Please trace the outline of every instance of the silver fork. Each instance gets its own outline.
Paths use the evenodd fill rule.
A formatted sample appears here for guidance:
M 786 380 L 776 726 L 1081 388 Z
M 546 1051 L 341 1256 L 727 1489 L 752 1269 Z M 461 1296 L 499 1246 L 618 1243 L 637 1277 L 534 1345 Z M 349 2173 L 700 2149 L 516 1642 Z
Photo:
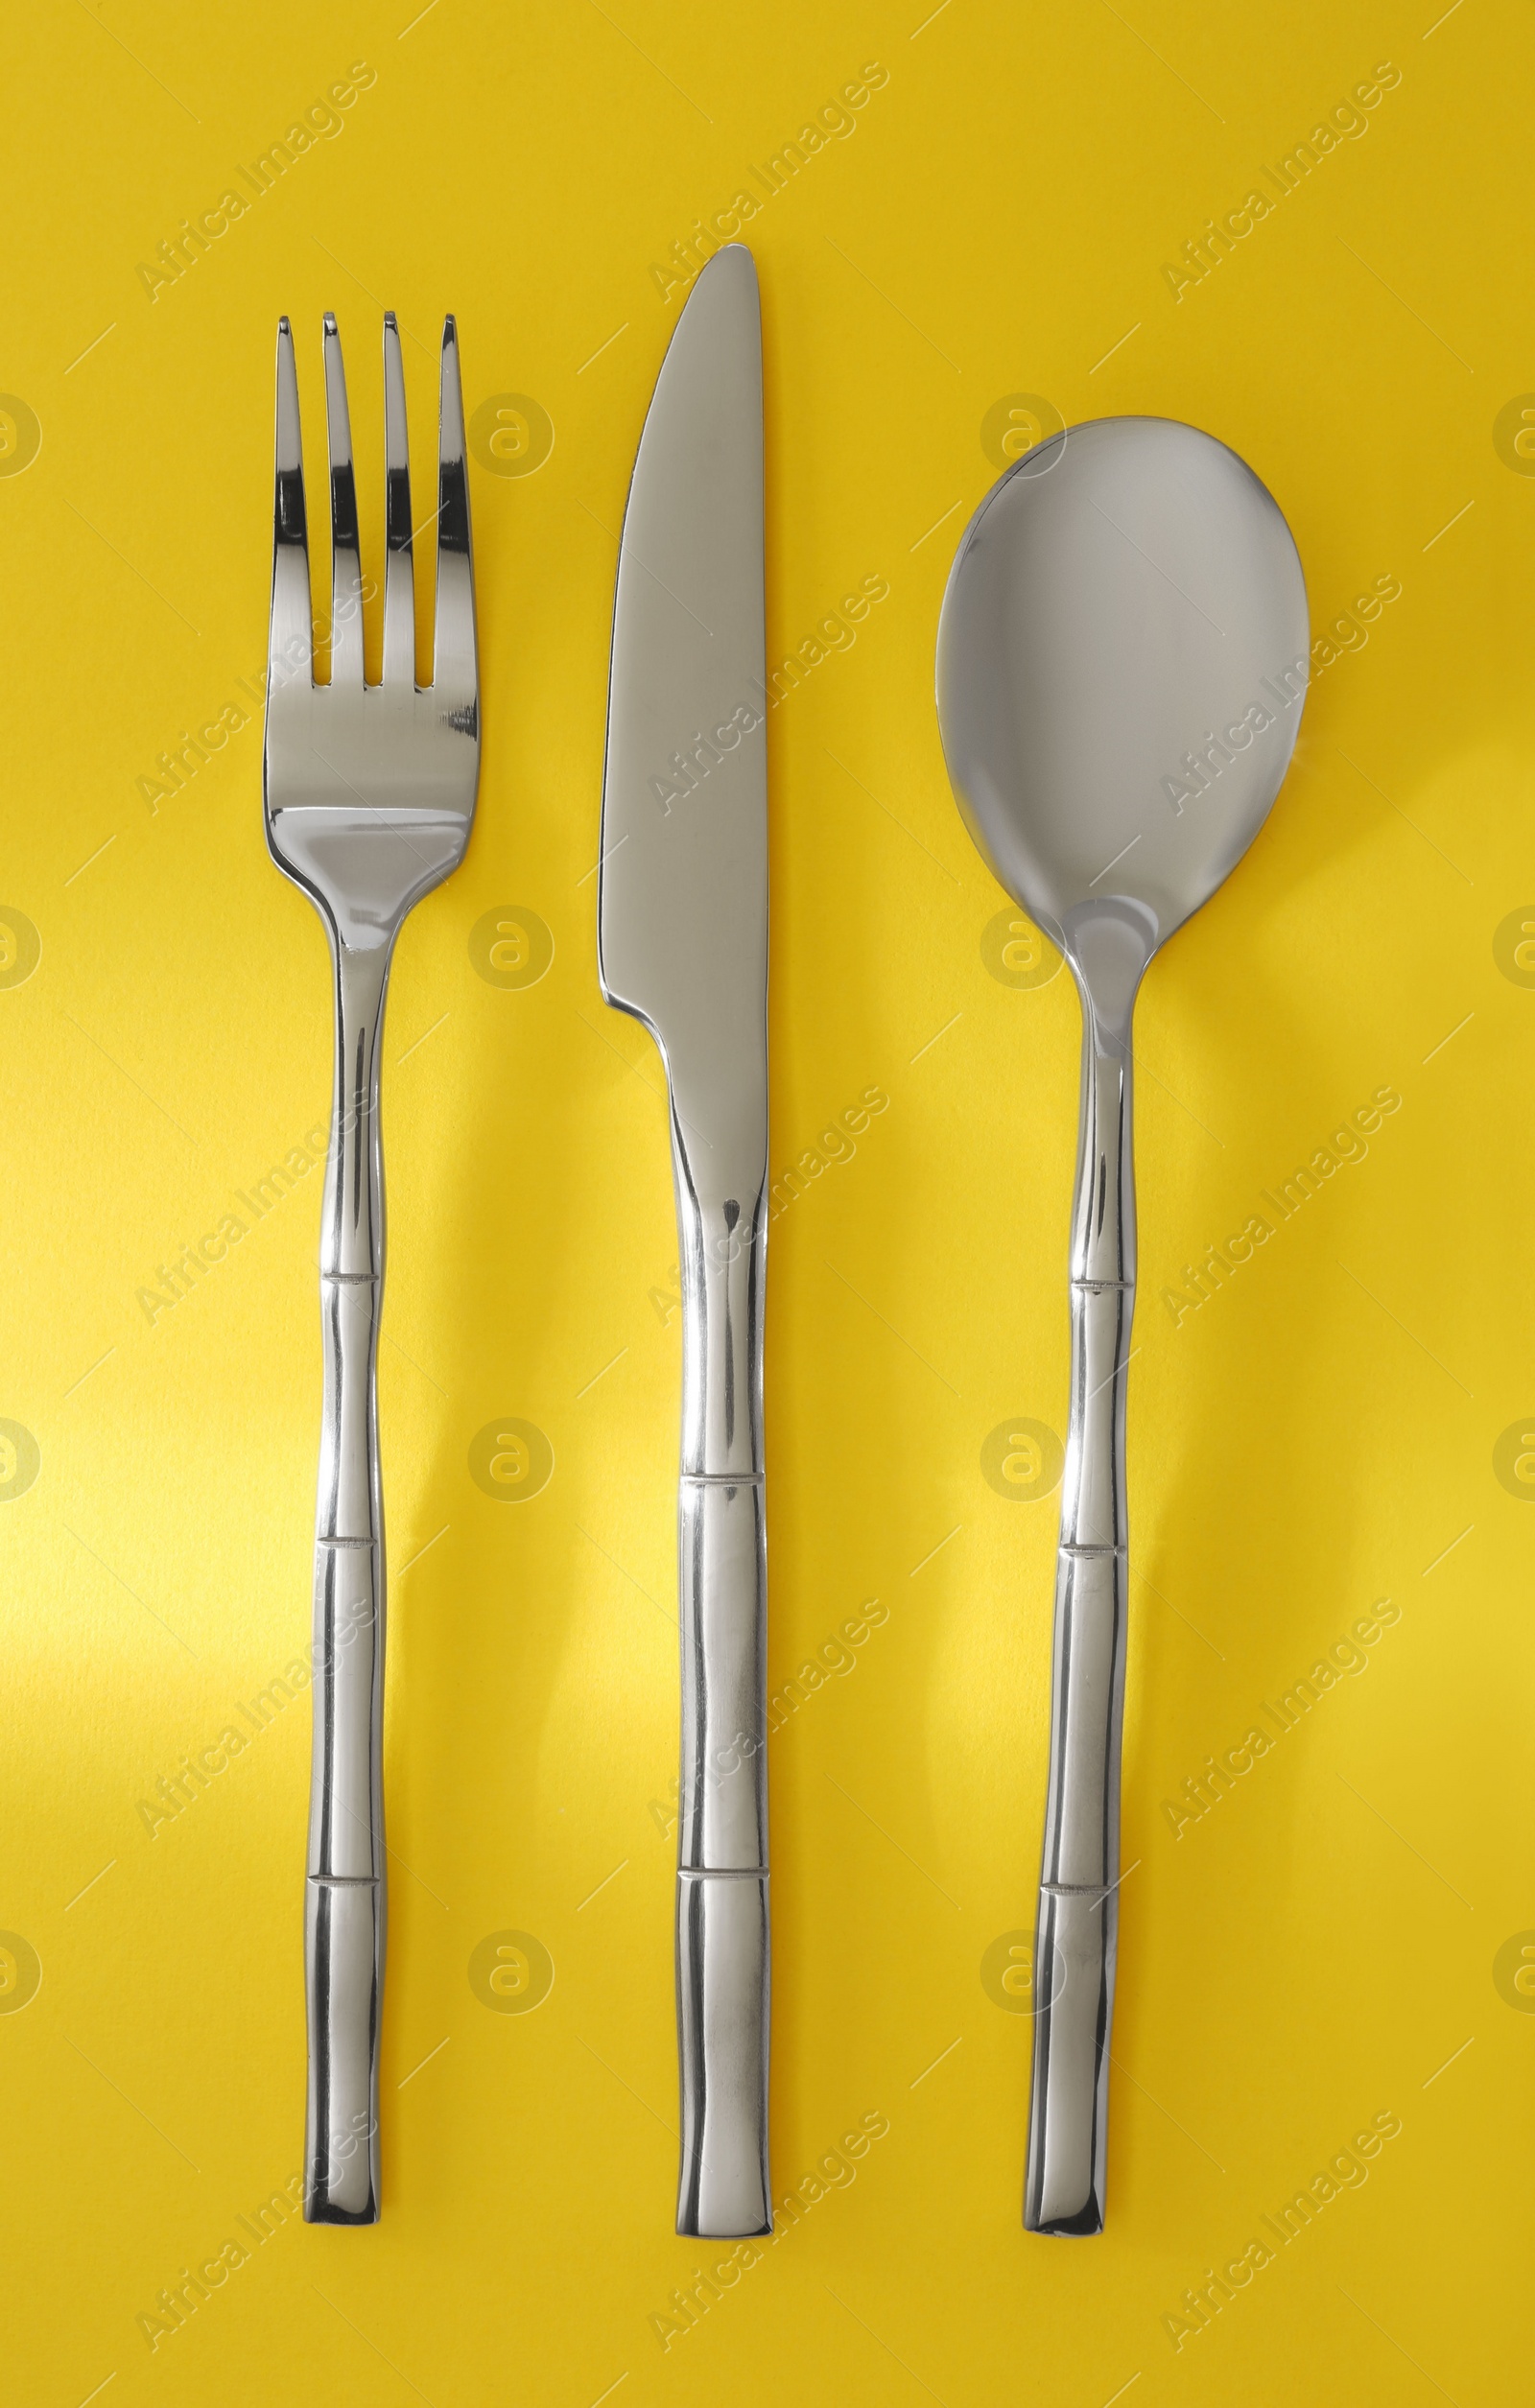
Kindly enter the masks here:
M 399 335 L 392 312 L 384 319 L 387 530 L 382 683 L 365 686 L 358 517 L 342 353 L 334 317 L 323 319 L 334 578 L 330 684 L 313 682 L 311 597 L 296 376 L 289 319 L 278 322 L 274 544 L 264 772 L 265 829 L 274 861 L 315 902 L 328 933 L 335 971 L 336 1076 L 319 1254 L 325 1371 L 315 1554 L 313 1759 L 305 1931 L 309 2059 L 304 2215 L 309 2222 L 366 2225 L 379 2218 L 378 2054 L 386 1926 L 381 1745 L 386 1578 L 374 1378 L 384 1260 L 378 1052 L 392 944 L 411 907 L 460 863 L 473 820 L 479 764 L 477 657 L 462 410 L 454 319 L 444 321 L 441 374 L 435 682 L 417 687 L 406 411 Z

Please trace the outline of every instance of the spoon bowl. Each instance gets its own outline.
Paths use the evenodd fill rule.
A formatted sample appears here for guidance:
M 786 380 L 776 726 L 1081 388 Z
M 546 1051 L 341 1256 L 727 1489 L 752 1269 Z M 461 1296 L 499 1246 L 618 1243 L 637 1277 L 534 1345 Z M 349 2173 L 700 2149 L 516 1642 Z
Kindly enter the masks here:
M 1309 637 L 1305 583 L 1291 533 L 1267 489 L 1229 447 L 1178 421 L 1126 416 L 1069 429 L 1027 455 L 992 488 L 961 538 L 942 607 L 937 652 L 938 713 L 948 768 L 972 837 L 1004 887 L 1071 957 L 1074 931 L 1110 904 L 1144 929 L 1150 956 L 1222 884 L 1264 821 L 1290 761 L 1307 680 Z
M 1213 894 L 1253 841 L 1276 797 L 1295 744 L 1309 668 L 1308 601 L 1295 543 L 1273 498 L 1235 453 L 1207 435 L 1173 421 L 1132 416 L 1068 429 L 1021 460 L 988 494 L 961 538 L 943 603 L 937 645 L 937 701 L 945 757 L 961 813 L 999 883 L 1061 948 L 1075 977 L 1084 1017 L 1079 1146 L 1071 1237 L 1071 1388 L 1056 1578 L 1051 1757 L 1034 1958 L 1034 2059 L 1024 2213 L 1027 2230 L 1059 2234 L 1097 2233 L 1105 2216 L 1107 2088 L 1117 1939 L 1121 1751 L 1128 1571 L 1123 1428 L 1136 1273 L 1130 1030 L 1135 996 L 1153 953 Z

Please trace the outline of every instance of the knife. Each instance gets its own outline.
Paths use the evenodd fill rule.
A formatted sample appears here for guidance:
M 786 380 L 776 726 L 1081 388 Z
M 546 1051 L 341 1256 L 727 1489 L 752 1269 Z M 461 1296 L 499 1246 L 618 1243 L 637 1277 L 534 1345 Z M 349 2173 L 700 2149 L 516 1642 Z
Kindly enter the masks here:
M 697 278 L 666 354 L 640 442 L 624 522 L 615 600 L 599 887 L 599 965 L 605 1000 L 639 1018 L 659 1043 L 668 1077 L 683 1306 L 683 1382 L 678 1522 L 682 1715 L 676 1922 L 676 1982 L 682 2136 L 676 2231 L 687 2235 L 747 2237 L 771 2231 L 767 2133 L 769 1957 L 766 1758 L 766 1564 L 762 1379 L 768 1184 L 767 972 L 768 891 L 761 319 L 754 262 L 743 245 L 717 251 Z

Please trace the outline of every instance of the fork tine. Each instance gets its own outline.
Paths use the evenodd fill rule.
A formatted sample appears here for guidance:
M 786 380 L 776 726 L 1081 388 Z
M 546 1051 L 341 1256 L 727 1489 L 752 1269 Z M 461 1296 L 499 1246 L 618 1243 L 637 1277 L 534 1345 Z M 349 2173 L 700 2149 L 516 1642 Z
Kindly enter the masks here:
M 451 314 L 444 319 L 439 422 L 439 489 L 434 681 L 448 708 L 465 711 L 472 718 L 477 709 L 477 680 L 473 582 L 462 404 L 456 323 Z
M 342 349 L 335 316 L 327 311 L 324 317 L 324 353 L 331 500 L 333 564 L 331 651 L 331 684 L 363 683 L 363 627 L 357 501 Z
M 312 678 L 312 618 L 300 428 L 295 364 L 290 321 L 285 315 L 279 319 L 276 360 L 274 544 L 269 643 L 269 692 L 299 674 Z
M 386 465 L 386 554 L 383 660 L 383 683 L 413 690 L 415 673 L 415 639 L 408 434 L 401 347 L 395 313 L 386 312 L 384 323 L 384 358 Z

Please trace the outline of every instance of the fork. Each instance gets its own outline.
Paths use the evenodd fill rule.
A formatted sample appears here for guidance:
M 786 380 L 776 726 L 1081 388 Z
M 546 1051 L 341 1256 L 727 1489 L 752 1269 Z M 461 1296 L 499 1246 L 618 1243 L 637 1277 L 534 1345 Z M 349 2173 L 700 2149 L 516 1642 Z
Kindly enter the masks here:
M 324 1365 L 314 1596 L 314 1724 L 305 1935 L 309 2065 L 304 2188 L 306 2221 L 366 2225 L 379 2219 L 378 2064 L 386 1917 L 382 1772 L 385 1562 L 376 1403 L 376 1356 L 384 1260 L 379 1047 L 393 942 L 411 907 L 460 863 L 473 820 L 479 767 L 477 656 L 463 422 L 455 319 L 445 319 L 441 365 L 435 682 L 418 688 L 404 376 L 396 318 L 385 314 L 386 550 L 382 683 L 365 685 L 358 515 L 342 351 L 334 315 L 325 314 L 323 337 L 333 555 L 330 683 L 317 685 L 296 375 L 290 320 L 280 319 L 277 342 L 274 544 L 264 767 L 265 827 L 276 865 L 312 898 L 327 929 L 335 972 L 336 1075 L 319 1253 Z

